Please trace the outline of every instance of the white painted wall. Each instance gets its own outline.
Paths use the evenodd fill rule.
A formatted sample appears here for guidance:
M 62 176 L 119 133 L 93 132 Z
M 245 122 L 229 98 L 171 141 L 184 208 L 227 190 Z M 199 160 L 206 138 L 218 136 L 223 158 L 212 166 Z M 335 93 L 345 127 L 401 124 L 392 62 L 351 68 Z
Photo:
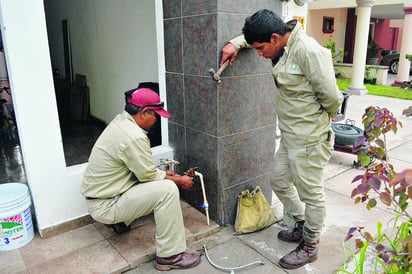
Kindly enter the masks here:
M 66 168 L 54 89 L 43 0 L 0 0 L 0 25 L 3 38 L 10 85 L 12 92 L 25 168 L 34 206 L 37 223 L 40 233 L 44 229 L 87 215 L 86 203 L 79 190 L 85 164 Z M 136 86 L 139 81 L 158 81 L 161 88 L 161 96 L 165 98 L 164 62 L 163 49 L 163 24 L 155 21 L 154 13 L 162 23 L 162 0 L 148 0 L 142 1 L 126 0 L 120 1 L 100 0 L 78 0 L 60 1 L 62 10 L 56 11 L 57 17 L 67 11 L 80 31 L 73 34 L 73 43 L 78 47 L 75 52 L 74 63 L 75 72 L 86 74 L 92 95 L 94 114 L 108 121 L 123 108 L 123 91 Z M 170 157 L 171 151 L 168 147 L 154 148 L 155 158 Z M 142 33 L 142 25 L 154 25 L 152 29 Z M 77 11 L 72 10 L 65 3 L 79 5 Z M 167 128 L 162 124 L 164 134 L 167 141 Z M 138 7 L 135 2 L 149 4 Z M 82 15 L 83 10 L 90 15 Z M 145 52 L 150 47 L 150 54 Z
M 60 75 L 64 76 L 63 42 L 61 28 L 61 21 L 66 18 L 69 23 L 73 63 L 73 72 L 86 75 L 90 89 L 91 109 L 91 115 L 108 123 L 124 108 L 123 92 L 137 86 L 138 83 L 147 81 L 158 82 L 158 57 L 156 43 L 155 1 L 147 0 L 123 0 L 119 1 L 105 0 L 45 0 L 47 24 L 52 44 L 51 50 L 52 60 L 52 66 L 59 69 Z
M 305 4 L 301 6 L 297 5 L 294 1 L 289 1 L 287 2 L 282 2 L 282 17 L 284 21 L 288 21 L 294 18 L 295 17 L 301 17 L 305 18 L 305 21 L 303 25 L 304 31 L 306 28 L 307 16 L 308 4 Z

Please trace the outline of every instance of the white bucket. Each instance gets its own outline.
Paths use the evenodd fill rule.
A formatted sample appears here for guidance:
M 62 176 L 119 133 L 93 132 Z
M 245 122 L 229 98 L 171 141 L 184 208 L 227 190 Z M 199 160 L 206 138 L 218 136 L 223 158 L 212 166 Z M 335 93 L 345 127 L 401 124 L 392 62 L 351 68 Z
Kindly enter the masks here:
M 4 184 L 0 184 L 0 251 L 11 250 L 19 248 L 29 243 L 33 239 L 34 231 L 30 210 L 31 202 L 28 187 L 22 183 L 8 183 Z

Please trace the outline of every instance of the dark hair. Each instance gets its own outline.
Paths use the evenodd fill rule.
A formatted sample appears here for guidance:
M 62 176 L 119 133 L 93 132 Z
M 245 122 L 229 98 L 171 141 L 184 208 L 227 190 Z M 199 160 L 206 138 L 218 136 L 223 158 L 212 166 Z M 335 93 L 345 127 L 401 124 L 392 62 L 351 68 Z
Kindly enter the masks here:
M 290 29 L 287 24 L 283 22 L 282 18 L 273 12 L 269 10 L 265 9 L 261 9 L 250 16 L 246 18 L 244 26 L 242 30 L 245 38 L 248 44 L 251 44 L 255 42 L 261 43 L 266 42 L 270 42 L 271 36 L 274 33 L 284 36 L 283 35 L 290 31 Z
M 125 106 L 125 111 L 129 113 L 130 115 L 134 115 L 143 110 L 144 108 L 136 106 L 136 105 L 131 104 L 127 103 Z

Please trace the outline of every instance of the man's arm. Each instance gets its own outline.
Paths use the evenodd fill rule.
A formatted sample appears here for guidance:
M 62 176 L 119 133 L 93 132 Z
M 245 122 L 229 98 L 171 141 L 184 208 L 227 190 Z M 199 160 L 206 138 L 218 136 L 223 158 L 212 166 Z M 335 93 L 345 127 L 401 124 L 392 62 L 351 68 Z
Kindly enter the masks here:
M 231 65 L 235 61 L 238 53 L 240 49 L 250 47 L 247 43 L 243 35 L 241 35 L 231 40 L 223 47 L 222 52 L 222 56 L 220 64 L 221 67 L 229 58 Z
M 337 86 L 334 71 L 331 55 L 327 54 L 330 52 L 323 52 L 319 53 L 312 51 L 307 53 L 307 55 L 303 56 L 303 67 L 306 76 L 311 83 L 313 89 L 316 93 L 319 102 L 324 110 L 334 119 L 343 101 L 343 95 Z
M 167 179 L 171 180 L 176 183 L 176 185 L 182 189 L 183 190 L 188 190 L 192 188 L 193 186 L 193 178 L 189 176 L 185 175 L 182 176 L 172 171 L 167 170 L 166 173 L 165 179 Z

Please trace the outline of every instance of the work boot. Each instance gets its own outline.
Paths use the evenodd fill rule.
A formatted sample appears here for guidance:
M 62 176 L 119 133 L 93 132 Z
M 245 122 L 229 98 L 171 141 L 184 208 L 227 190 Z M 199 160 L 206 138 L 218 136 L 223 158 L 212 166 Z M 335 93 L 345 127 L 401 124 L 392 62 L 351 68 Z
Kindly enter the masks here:
M 316 261 L 318 257 L 317 255 L 318 253 L 318 242 L 314 243 L 303 242 L 299 244 L 299 245 L 296 249 L 290 252 L 281 258 L 279 262 L 280 266 L 281 266 L 286 269 L 295 269 L 305 265 L 305 264 Z
M 193 253 L 184 252 L 179 254 L 172 256 L 164 258 L 165 257 L 156 257 L 154 263 L 155 269 L 161 271 L 168 271 L 174 269 L 186 269 L 191 268 L 197 266 L 200 262 L 201 261 L 200 256 L 194 253 Z
M 115 233 L 119 235 L 123 234 L 131 230 L 130 226 L 128 226 L 123 222 L 120 223 L 118 223 L 109 225 Z
M 278 233 L 278 239 L 279 239 L 286 242 L 299 243 L 303 241 L 303 233 L 304 221 L 300 221 L 295 223 L 295 227 L 293 229 L 283 230 Z

